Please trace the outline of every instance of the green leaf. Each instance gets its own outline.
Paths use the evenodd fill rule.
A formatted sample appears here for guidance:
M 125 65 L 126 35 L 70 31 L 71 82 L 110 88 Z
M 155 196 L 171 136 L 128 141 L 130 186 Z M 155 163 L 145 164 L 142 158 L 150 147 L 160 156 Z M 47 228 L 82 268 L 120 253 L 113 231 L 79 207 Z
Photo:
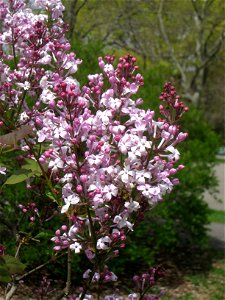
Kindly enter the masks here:
M 32 159 L 26 159 L 25 162 L 26 160 L 26 164 L 22 166 L 22 169 L 31 170 L 33 174 L 37 176 L 41 176 L 42 175 L 42 171 L 37 161 Z
M 25 170 L 20 170 L 16 171 L 16 173 L 12 175 L 8 178 L 4 184 L 5 185 L 10 185 L 19 183 L 24 181 L 29 178 L 34 174 L 28 170 L 23 169 Z
M 49 233 L 45 232 L 42 232 L 38 233 L 35 237 L 35 239 L 46 239 L 50 237 L 51 235 Z
M 6 266 L 10 275 L 23 273 L 24 270 L 26 266 L 22 263 L 19 260 L 19 259 L 9 255 L 5 255 L 1 258 L 3 258 L 5 262 L 4 268 Z
M 0 282 L 8 283 L 11 282 L 11 278 L 8 270 L 6 265 L 0 265 Z
M 46 195 L 46 196 L 55 202 L 57 202 L 56 196 L 55 198 L 51 192 L 47 192 Z

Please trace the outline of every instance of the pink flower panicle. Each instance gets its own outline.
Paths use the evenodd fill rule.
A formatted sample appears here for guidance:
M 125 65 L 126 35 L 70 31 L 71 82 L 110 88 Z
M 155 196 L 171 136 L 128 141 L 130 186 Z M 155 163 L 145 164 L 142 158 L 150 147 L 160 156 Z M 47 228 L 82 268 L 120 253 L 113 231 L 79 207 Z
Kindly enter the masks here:
M 14 45 L 14 54 L 15 69 L 11 69 L 1 60 L 2 67 L 1 100 L 5 103 L 5 107 L 18 117 L 18 126 L 22 124 L 30 124 L 36 133 L 36 138 L 29 139 L 32 148 L 41 143 L 47 145 L 47 150 L 40 154 L 39 163 L 48 165 L 53 183 L 57 184 L 57 193 L 61 193 L 63 202 L 61 212 L 66 214 L 75 221 L 72 226 L 76 231 L 71 239 L 71 232 L 62 236 L 62 246 L 59 237 L 53 239 L 57 244 L 56 249 L 71 247 L 78 253 L 81 249 L 88 251 L 87 246 L 91 241 L 90 226 L 96 226 L 96 246 L 99 252 L 107 249 L 124 247 L 127 233 L 133 229 L 133 220 L 142 215 L 147 206 L 152 206 L 162 200 L 164 194 L 170 192 L 178 180 L 173 177 L 183 166 L 174 166 L 180 155 L 175 145 L 185 139 L 188 134 L 179 132 L 179 127 L 173 123 L 186 109 L 176 94 L 174 87 L 169 83 L 165 83 L 165 92 L 160 96 L 167 106 L 160 111 L 166 119 L 154 120 L 154 112 L 150 110 L 146 111 L 138 107 L 140 99 L 135 102 L 132 97 L 144 83 L 142 75 L 137 73 L 136 58 L 131 55 L 124 55 L 115 66 L 115 56 L 99 57 L 99 63 L 102 73 L 88 76 L 89 86 L 80 87 L 79 82 L 72 76 L 81 62 L 70 50 L 70 45 L 66 39 L 63 22 L 54 18 L 52 28 L 47 27 L 47 15 L 43 14 L 36 15 L 19 2 L 13 6 L 2 5 L 3 26 L 5 30 L 0 39 L 2 45 Z M 41 9 L 57 9 L 60 17 L 62 8 L 58 1 L 53 5 L 48 1 L 36 1 L 35 6 L 39 5 Z M 82 214 L 86 206 L 90 207 L 93 225 L 90 224 L 90 216 Z M 21 149 L 28 152 L 32 149 L 21 141 Z M 26 95 L 32 96 L 35 101 L 28 104 Z M 85 236 L 89 243 L 84 242 L 79 236 Z M 9 126 L 7 116 L 3 126 Z M 48 72 L 43 66 L 49 66 Z M 108 80 L 109 87 L 105 87 Z

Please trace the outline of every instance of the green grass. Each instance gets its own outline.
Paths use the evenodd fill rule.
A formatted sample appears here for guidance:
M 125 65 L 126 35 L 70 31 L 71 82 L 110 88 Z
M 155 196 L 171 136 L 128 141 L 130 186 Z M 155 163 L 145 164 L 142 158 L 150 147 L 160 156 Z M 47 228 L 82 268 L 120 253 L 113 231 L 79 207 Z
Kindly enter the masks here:
M 225 158 L 216 157 L 218 158 L 216 158 L 216 162 L 217 164 L 221 163 L 225 163 Z
M 209 219 L 209 222 L 212 223 L 218 223 L 225 224 L 225 211 L 220 211 L 211 209 L 210 212 L 209 217 L 208 215 Z

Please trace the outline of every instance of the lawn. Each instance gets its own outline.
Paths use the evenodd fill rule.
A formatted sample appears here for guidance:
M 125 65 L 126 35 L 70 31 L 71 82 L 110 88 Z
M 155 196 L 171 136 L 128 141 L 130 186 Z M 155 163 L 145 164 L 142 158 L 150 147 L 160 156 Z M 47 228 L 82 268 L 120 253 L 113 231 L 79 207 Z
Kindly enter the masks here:
M 212 223 L 218 223 L 225 224 L 225 211 L 220 211 L 211 209 L 210 211 L 209 218 L 209 222 Z

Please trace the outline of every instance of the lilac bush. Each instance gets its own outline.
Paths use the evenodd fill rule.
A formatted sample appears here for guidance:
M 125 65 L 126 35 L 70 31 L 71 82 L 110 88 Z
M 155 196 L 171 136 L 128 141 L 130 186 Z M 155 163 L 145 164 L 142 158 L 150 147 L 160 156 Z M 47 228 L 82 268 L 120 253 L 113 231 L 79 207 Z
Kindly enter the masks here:
M 133 97 L 144 83 L 142 75 L 137 72 L 136 58 L 129 54 L 121 57 L 117 63 L 114 55 L 98 58 L 100 73 L 89 75 L 87 86 L 81 86 L 74 75 L 82 62 L 70 49 L 70 45 L 65 35 L 68 29 L 62 19 L 63 6 L 60 0 L 32 0 L 27 4 L 22 0 L 0 1 L 0 17 L 2 24 L 2 32 L 0 36 L 0 133 L 0 143 L 2 155 L 10 148 L 20 152 L 31 167 L 21 169 L 26 171 L 26 176 L 18 177 L 15 183 L 25 180 L 30 189 L 35 177 L 43 177 L 49 190 L 47 194 L 57 204 L 63 220 L 52 238 L 54 251 L 68 251 L 68 263 L 72 256 L 84 252 L 92 267 L 83 273 L 84 284 L 75 299 L 93 299 L 90 293 L 92 286 L 104 287 L 107 283 L 117 281 L 117 276 L 107 268 L 107 260 L 118 256 L 120 250 L 125 247 L 127 236 L 143 218 L 146 211 L 161 201 L 166 193 L 170 193 L 174 186 L 179 183 L 175 173 L 184 167 L 177 164 L 180 156 L 176 146 L 188 136 L 180 130 L 179 119 L 188 108 L 181 102 L 172 84 L 167 82 L 160 97 L 160 118 L 155 118 L 155 111 L 141 109 L 142 99 Z M 153 299 L 151 294 L 144 296 L 155 281 L 153 269 L 141 277 L 135 277 L 137 288 L 136 293 L 129 295 L 130 299 Z M 30 221 L 35 223 L 38 216 L 38 209 L 35 203 L 28 203 L 27 207 L 21 204 L 18 209 L 29 214 Z M 67 285 L 61 296 L 68 296 L 70 292 L 72 266 L 68 264 Z M 1 176 L 7 176 L 7 166 L 1 164 L 0 169 Z M 13 183 L 13 175 L 6 178 L 5 186 Z M 115 292 L 114 296 L 105 296 L 105 299 L 119 299 Z

